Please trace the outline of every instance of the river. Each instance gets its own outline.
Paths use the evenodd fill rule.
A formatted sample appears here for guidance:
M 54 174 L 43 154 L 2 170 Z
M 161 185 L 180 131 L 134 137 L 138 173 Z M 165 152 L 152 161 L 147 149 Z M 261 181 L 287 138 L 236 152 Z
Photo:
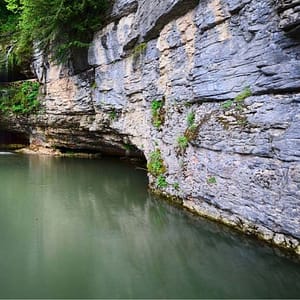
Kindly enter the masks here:
M 269 247 L 218 224 L 194 217 L 150 195 L 147 189 L 147 177 L 145 172 L 117 159 L 85 159 L 57 158 L 42 156 L 0 155 L 0 298 L 219 298 L 300 298 L 300 264 L 296 261 L 286 257 Z

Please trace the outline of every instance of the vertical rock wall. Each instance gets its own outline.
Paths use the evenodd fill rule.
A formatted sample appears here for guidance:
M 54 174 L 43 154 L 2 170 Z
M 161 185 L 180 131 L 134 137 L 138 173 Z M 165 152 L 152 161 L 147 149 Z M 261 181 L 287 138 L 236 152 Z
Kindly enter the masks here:
M 35 59 L 34 65 L 40 80 L 45 83 L 45 112 L 33 120 L 31 140 L 33 146 L 83 148 L 121 154 L 133 148 L 135 153 L 143 152 L 148 161 L 150 170 L 154 156 L 163 167 L 149 175 L 151 187 L 167 195 L 180 198 L 182 205 L 196 212 L 255 234 L 264 239 L 299 252 L 300 224 L 300 57 L 299 28 L 299 1 L 219 0 L 165 0 L 145 1 L 120 0 L 115 2 L 111 23 L 95 34 L 88 56 L 90 70 L 74 75 L 72 66 L 51 66 L 44 60 Z M 155 110 L 155 104 L 161 107 Z

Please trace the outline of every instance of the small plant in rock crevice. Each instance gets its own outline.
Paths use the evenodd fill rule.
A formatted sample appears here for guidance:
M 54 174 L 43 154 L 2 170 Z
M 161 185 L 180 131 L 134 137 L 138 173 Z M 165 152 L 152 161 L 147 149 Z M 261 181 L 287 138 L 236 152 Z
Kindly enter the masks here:
M 112 121 L 116 119 L 117 115 L 117 113 L 115 109 L 112 109 L 109 113 L 109 119 Z
M 187 148 L 188 144 L 188 140 L 186 136 L 180 136 L 179 138 L 178 136 L 177 143 L 177 144 L 180 150 L 183 151 Z
M 233 100 L 228 100 L 223 103 L 222 106 L 223 109 L 226 110 L 233 108 L 237 110 L 241 110 L 242 109 L 244 104 L 244 100 L 252 95 L 252 92 L 249 86 L 247 87 L 245 87 L 242 92 L 237 95 Z
M 249 86 L 248 86 L 246 87 L 245 87 L 241 93 L 237 95 L 234 99 L 235 102 L 243 102 L 244 100 L 252 95 L 252 92 Z
M 190 127 L 194 125 L 195 121 L 195 112 L 193 111 L 189 113 L 188 112 L 187 119 L 187 123 L 188 127 Z
M 177 191 L 181 190 L 180 189 L 179 183 L 177 182 L 176 181 L 173 185 L 173 188 Z
M 213 176 L 211 176 L 207 178 L 207 183 L 211 185 L 214 184 L 218 183 L 217 182 L 216 178 Z
M 93 81 L 91 84 L 91 89 L 97 89 L 98 86 L 97 85 L 96 81 Z
M 148 171 L 152 176 L 156 177 L 155 184 L 156 187 L 160 189 L 167 187 L 168 185 L 165 174 L 166 172 L 166 168 L 159 149 L 157 149 L 150 153 L 149 163 L 148 161 L 147 167 Z
M 222 104 L 222 108 L 225 110 L 227 110 L 231 108 L 234 102 L 232 101 L 234 100 L 228 100 L 223 103 Z
M 165 98 L 164 97 L 160 100 L 158 100 L 154 99 L 151 103 L 151 107 L 152 123 L 155 128 L 159 128 L 164 124 L 165 116 L 165 111 L 164 106 L 165 102 Z
M 183 136 L 179 136 L 177 139 L 178 152 L 182 154 L 185 150 L 187 147 L 189 142 L 195 139 L 198 133 L 199 129 L 199 125 L 196 125 L 195 122 L 195 112 L 193 111 L 187 114 L 187 127 L 185 131 Z
M 126 151 L 135 151 L 136 149 L 136 148 L 133 144 L 125 143 L 123 146 Z
M 147 47 L 147 43 L 140 43 L 140 44 L 136 46 L 133 50 L 133 57 L 135 58 L 137 57 L 146 51 Z
M 230 125 L 237 125 L 243 127 L 247 126 L 248 122 L 247 117 L 243 112 L 243 110 L 245 107 L 245 102 L 244 104 L 245 99 L 251 96 L 252 94 L 250 87 L 245 87 L 242 92 L 237 95 L 233 100 L 228 100 L 224 102 L 221 106 L 224 111 L 228 111 L 227 113 L 218 117 L 218 119 L 222 124 L 225 129 L 229 129 Z M 226 117 L 230 116 L 234 118 L 233 123 L 228 121 Z
M 166 188 L 168 185 L 167 180 L 166 182 L 166 177 L 163 175 L 159 175 L 156 180 L 156 187 L 162 189 L 162 188 Z
M 151 174 L 154 176 L 158 176 L 163 174 L 166 172 L 166 168 L 164 164 L 163 160 L 161 156 L 161 153 L 159 149 L 154 150 L 156 151 L 151 152 L 149 161 L 147 165 L 147 168 L 150 174 Z
M 186 140 L 190 141 L 194 140 L 197 136 L 199 131 L 199 127 L 201 126 L 197 125 L 195 125 L 195 124 L 187 128 L 184 134 L 184 136 L 188 139 Z
M 188 139 L 186 140 L 191 141 L 195 139 L 198 133 L 199 128 L 200 127 L 195 124 L 195 112 L 193 111 L 189 113 L 187 117 L 187 124 L 188 126 L 186 130 L 185 131 L 184 136 Z

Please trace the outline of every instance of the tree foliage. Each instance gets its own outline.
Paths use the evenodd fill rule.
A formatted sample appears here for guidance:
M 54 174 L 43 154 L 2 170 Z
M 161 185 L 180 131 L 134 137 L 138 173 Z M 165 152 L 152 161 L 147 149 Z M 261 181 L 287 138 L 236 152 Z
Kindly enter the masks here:
M 20 60 L 29 59 L 32 54 L 32 47 L 33 43 L 46 54 L 51 54 L 52 59 L 57 61 L 62 62 L 69 58 L 72 52 L 76 49 L 88 46 L 95 30 L 100 29 L 105 12 L 108 6 L 107 0 L 13 0 L 5 0 L 8 10 L 18 17 L 15 53 Z
M 25 114 L 36 113 L 40 107 L 40 103 L 38 99 L 39 88 L 40 84 L 35 81 L 25 81 L 23 82 L 19 82 L 11 83 L 7 86 L 0 89 L 0 112 L 7 114 L 11 113 L 24 115 Z
M 14 32 L 16 29 L 16 28 L 18 21 L 18 16 L 10 11 L 8 11 L 6 7 L 6 3 L 4 0 L 0 0 L 0 38 L 3 39 Z

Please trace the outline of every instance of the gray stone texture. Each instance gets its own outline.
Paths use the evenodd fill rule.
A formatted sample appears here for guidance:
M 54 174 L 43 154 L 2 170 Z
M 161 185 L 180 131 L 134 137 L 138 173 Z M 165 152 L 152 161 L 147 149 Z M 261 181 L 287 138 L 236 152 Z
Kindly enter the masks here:
M 277 4 L 279 15 L 280 13 L 280 18 L 279 27 L 283 30 L 285 31 L 292 36 L 297 37 L 300 39 L 299 35 L 300 33 L 300 1 L 298 0 L 277 0 Z
M 113 5 L 112 11 L 111 13 L 111 17 L 117 19 L 117 20 L 121 18 L 130 14 L 131 13 L 136 12 L 136 11 L 138 7 L 138 1 L 136 0 L 116 0 Z

